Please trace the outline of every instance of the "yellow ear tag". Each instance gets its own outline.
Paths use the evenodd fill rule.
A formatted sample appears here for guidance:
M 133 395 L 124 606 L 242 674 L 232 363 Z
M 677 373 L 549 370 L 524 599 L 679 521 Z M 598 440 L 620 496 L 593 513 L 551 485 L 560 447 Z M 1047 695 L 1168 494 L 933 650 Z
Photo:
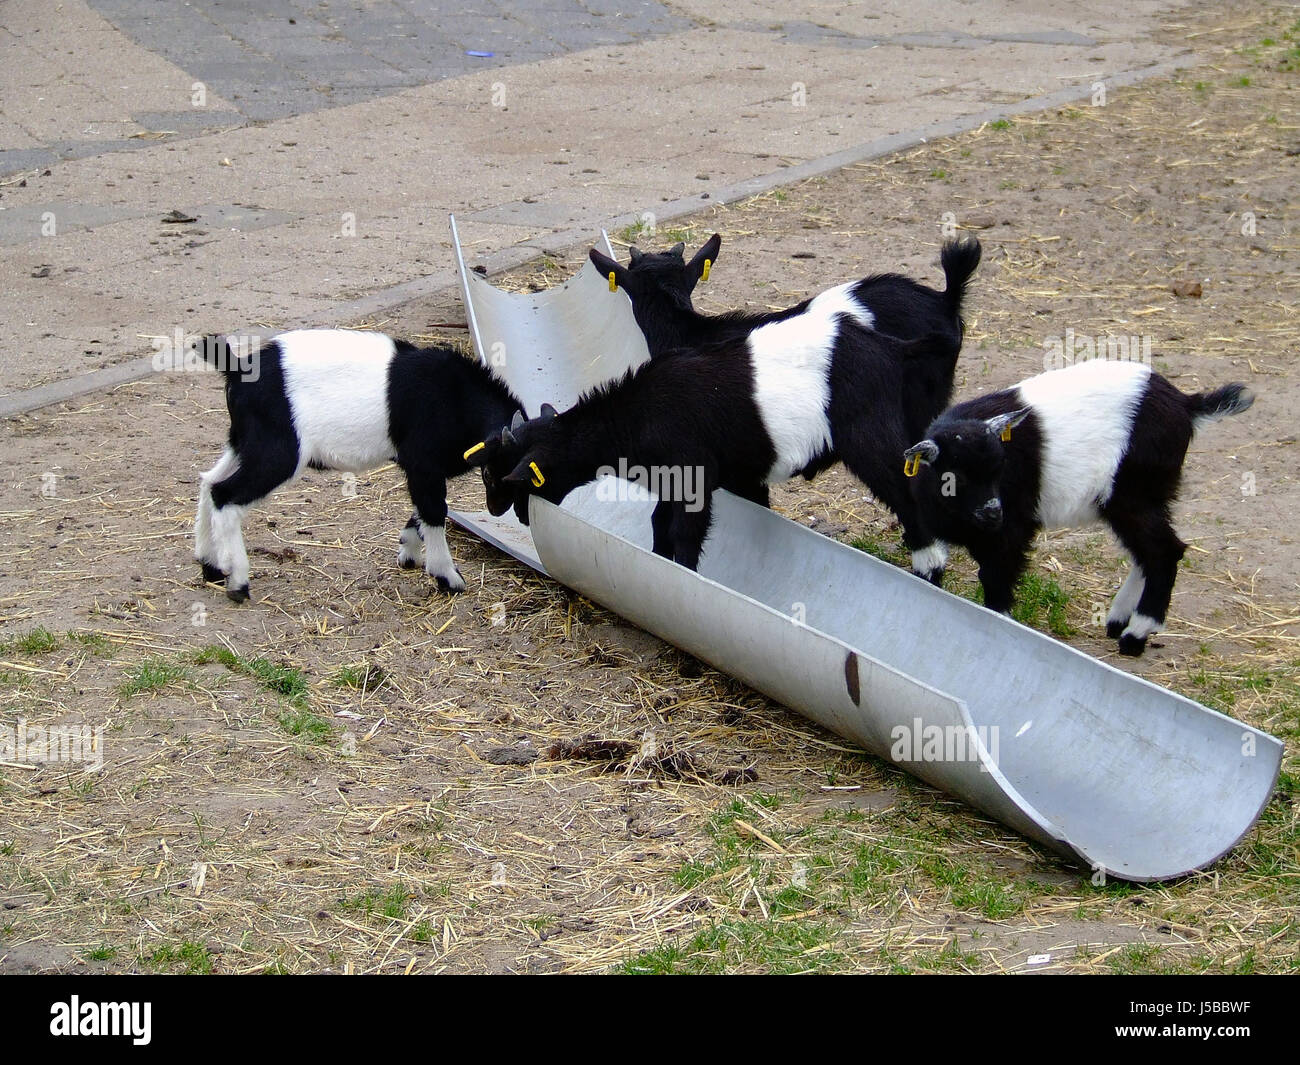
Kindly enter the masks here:
M 532 483 L 534 487 L 541 487 L 545 484 L 545 479 L 536 463 L 531 461 L 529 465 L 533 474 Z
M 712 261 L 708 259 L 704 261 L 701 279 L 702 282 L 708 282 L 711 270 Z
M 486 445 L 486 441 L 481 441 L 463 453 L 463 460 L 468 461 L 470 457 L 479 451 L 484 449 Z
M 608 276 L 609 288 L 610 292 L 616 292 L 618 288 L 614 271 L 611 271 Z
M 919 452 L 905 457 L 904 470 L 905 476 L 910 478 L 917 476 L 921 463 L 921 456 Z
M 1009 442 L 1011 438 L 1011 429 L 1009 425 L 1004 427 L 1000 435 L 1000 439 L 1004 442 Z

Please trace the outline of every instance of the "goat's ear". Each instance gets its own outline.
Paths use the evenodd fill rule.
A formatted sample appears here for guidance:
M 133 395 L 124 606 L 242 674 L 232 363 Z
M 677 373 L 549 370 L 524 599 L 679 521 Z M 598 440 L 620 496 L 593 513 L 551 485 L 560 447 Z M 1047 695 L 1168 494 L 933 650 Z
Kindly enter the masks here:
M 612 284 L 626 287 L 628 276 L 627 269 L 611 258 L 594 248 L 589 251 L 590 259 L 600 273 L 602 277 L 608 279 L 613 275 Z
M 545 420 L 549 420 L 557 417 L 557 413 L 554 407 L 547 403 L 542 403 L 540 410 L 540 417 Z
M 715 232 L 695 255 L 688 265 L 688 270 L 698 280 L 707 280 L 709 271 L 717 259 L 721 243 L 721 235 Z
M 629 248 L 629 253 L 630 263 L 634 265 L 638 263 L 644 254 L 637 246 L 631 245 Z
M 932 465 L 939 455 L 939 447 L 932 439 L 925 439 L 909 448 L 904 453 L 904 472 L 909 478 L 917 475 L 921 465 Z
M 684 242 L 679 242 L 670 249 L 670 253 L 684 260 L 685 244 Z
M 1004 441 L 1008 441 L 1012 430 L 1023 422 L 1030 412 L 1030 408 L 1026 407 L 1018 410 L 1006 413 L 986 420 L 986 424 L 989 430 L 1000 437 Z
M 504 482 L 513 484 L 530 485 L 534 488 L 541 488 L 545 482 L 545 477 L 534 452 L 529 452 L 510 473 L 503 478 Z
M 512 418 L 510 429 L 513 432 L 519 429 L 525 422 L 525 416 L 522 410 L 516 410 Z

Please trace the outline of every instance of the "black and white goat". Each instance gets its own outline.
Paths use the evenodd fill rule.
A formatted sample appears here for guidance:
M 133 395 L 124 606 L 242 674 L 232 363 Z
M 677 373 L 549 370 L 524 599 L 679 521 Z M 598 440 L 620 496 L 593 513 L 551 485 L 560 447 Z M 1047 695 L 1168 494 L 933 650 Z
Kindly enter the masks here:
M 907 410 L 920 419 L 917 431 L 951 402 L 955 362 L 963 337 L 962 305 L 969 280 L 980 261 L 982 249 L 977 239 L 946 242 L 940 256 L 946 287 L 942 293 L 898 273 L 877 274 L 840 286 L 815 298 L 843 301 L 845 311 L 862 327 L 907 340 L 947 336 L 952 359 L 915 364 L 908 385 L 915 394 Z M 721 250 L 721 235 L 714 233 L 688 262 L 683 242 L 664 252 L 643 252 L 633 245 L 628 267 L 592 248 L 588 256 L 596 267 L 627 293 L 652 359 L 673 351 L 743 339 L 759 328 L 808 314 L 812 299 L 777 312 L 731 312 L 711 316 L 695 311 L 691 297 L 698 283 L 706 279 Z M 923 576 L 940 582 L 947 554 L 941 544 L 932 544 L 916 561 Z M 770 505 L 767 484 L 726 484 L 728 489 L 761 505 Z
M 1245 411 L 1254 399 L 1242 384 L 1230 384 L 1207 393 L 1186 395 L 1141 362 L 1091 361 L 1028 378 L 1014 387 L 955 405 L 932 424 L 925 438 L 905 451 L 904 462 L 924 523 L 937 537 L 967 547 L 978 566 L 986 606 L 1008 612 L 1034 536 L 1040 528 L 1067 528 L 1104 520 L 1133 559 L 1133 567 L 1110 607 L 1106 630 L 1124 655 L 1141 655 L 1149 635 L 1163 627 L 1184 545 L 1169 521 L 1190 440 L 1199 424 Z
M 718 258 L 722 237 L 715 233 L 688 262 L 684 256 L 685 246 L 682 242 L 665 252 L 645 253 L 632 246 L 628 267 L 592 248 L 589 255 L 594 265 L 627 293 L 652 358 L 670 350 L 695 347 L 743 337 L 760 326 L 805 313 L 810 299 L 778 312 L 737 312 L 709 316 L 695 311 L 691 296 Z M 961 310 L 967 284 L 981 258 L 982 249 L 977 239 L 947 242 L 940 253 L 946 288 L 941 292 L 894 272 L 871 275 L 841 287 L 857 306 L 855 316 L 861 325 L 903 339 L 916 339 L 947 332 L 959 347 L 963 328 Z
M 239 603 L 249 596 L 249 564 L 241 531 L 245 510 L 302 473 L 307 468 L 362 472 L 393 460 L 402 468 L 416 512 L 401 533 L 398 560 L 406 568 L 422 563 L 442 591 L 462 591 L 466 584 L 451 558 L 445 538 L 446 480 L 471 469 L 462 456 L 466 448 L 507 424 L 522 405 L 483 365 L 445 347 L 420 348 L 380 333 L 322 329 L 292 331 L 279 335 L 255 353 L 236 358 L 225 339 L 213 337 L 202 341 L 203 357 L 225 373 L 226 402 L 230 417 L 229 446 L 214 467 L 202 475 L 195 526 L 195 555 L 208 582 L 224 581 L 228 597 Z
M 863 325 L 864 312 L 846 285 L 810 299 L 803 311 L 752 329 L 746 336 L 695 349 L 684 349 L 648 362 L 618 381 L 593 390 L 562 415 L 545 406 L 540 416 L 490 437 L 471 459 L 482 466 L 490 511 L 500 515 L 513 504 L 524 521 L 529 492 L 558 503 L 573 489 L 596 478 L 602 468 L 637 467 L 702 488 L 690 498 L 662 498 L 653 515 L 654 550 L 694 570 L 710 525 L 712 490 L 778 483 L 801 474 L 810 478 L 839 459 L 898 515 L 918 573 L 932 575 L 937 547 L 920 522 L 897 459 L 913 425 L 926 424 L 936 408 L 919 380 L 951 374 L 958 343 L 947 332 L 911 342 L 885 336 Z

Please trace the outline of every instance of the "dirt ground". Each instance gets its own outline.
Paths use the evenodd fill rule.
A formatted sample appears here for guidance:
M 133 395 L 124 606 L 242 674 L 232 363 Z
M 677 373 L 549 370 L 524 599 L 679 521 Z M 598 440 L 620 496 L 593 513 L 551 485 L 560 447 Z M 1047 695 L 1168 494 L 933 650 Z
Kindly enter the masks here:
M 1082 649 L 1285 738 L 1290 746 L 1276 795 L 1248 839 L 1212 869 L 1172 884 L 1093 886 L 1085 873 L 455 530 L 449 538 L 470 590 L 449 598 L 394 560 L 409 501 L 393 467 L 357 479 L 311 473 L 248 520 L 253 601 L 238 607 L 201 582 L 190 549 L 197 476 L 219 455 L 226 419 L 216 376 L 171 374 L 5 423 L 0 512 L 0 722 L 103 726 L 103 769 L 0 763 L 0 971 L 349 972 L 532 971 L 1293 971 L 1300 968 L 1300 841 L 1295 743 L 1300 734 L 1297 412 L 1300 408 L 1296 97 L 1300 21 L 1261 4 L 1233 4 L 1165 29 L 1195 45 L 1205 64 L 1172 79 L 1109 93 L 1106 101 L 1018 119 L 702 214 L 676 230 L 620 235 L 650 246 L 722 232 L 725 246 L 700 308 L 779 307 L 869 271 L 899 269 L 934 284 L 944 223 L 978 233 L 986 251 L 971 297 L 957 389 L 963 398 L 1040 371 L 1051 337 L 1148 337 L 1155 366 L 1186 392 L 1244 380 L 1259 397 L 1248 414 L 1210 426 L 1193 444 L 1175 524 L 1189 544 L 1166 631 L 1140 661 L 1120 660 L 1092 617 L 1122 579 L 1122 557 L 1102 529 L 1045 536 L 1030 567 L 1043 595 L 1024 618 Z M 862 548 L 898 558 L 898 527 L 841 469 L 774 494 L 779 511 Z M 416 302 L 374 326 L 412 337 L 465 338 L 458 300 Z M 508 287 L 547 286 L 576 270 L 586 249 L 572 247 L 499 281 Z M 479 510 L 482 490 L 468 477 L 453 485 L 452 505 Z M 971 565 L 959 556 L 950 587 L 971 593 Z

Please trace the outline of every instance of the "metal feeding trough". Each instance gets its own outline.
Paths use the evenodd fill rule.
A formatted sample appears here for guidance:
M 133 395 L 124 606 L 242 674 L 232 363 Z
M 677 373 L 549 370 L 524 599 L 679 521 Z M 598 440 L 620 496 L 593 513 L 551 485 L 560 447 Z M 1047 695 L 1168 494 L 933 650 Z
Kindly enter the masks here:
M 652 497 L 629 483 L 608 478 L 572 493 L 560 508 L 533 497 L 529 527 L 484 513 L 454 514 L 456 521 L 501 549 L 638 625 L 1031 838 L 1110 877 L 1141 882 L 1171 878 L 1205 867 L 1235 846 L 1259 816 L 1276 782 L 1284 745 L 1269 735 L 1112 666 L 724 491 L 715 495 L 713 524 L 697 574 L 650 552 Z M 535 414 L 544 400 L 564 410 L 585 389 L 644 361 L 649 357 L 625 293 L 614 293 L 590 262 L 565 284 L 538 294 L 506 294 L 466 268 L 453 218 L 452 230 L 474 344 Z

